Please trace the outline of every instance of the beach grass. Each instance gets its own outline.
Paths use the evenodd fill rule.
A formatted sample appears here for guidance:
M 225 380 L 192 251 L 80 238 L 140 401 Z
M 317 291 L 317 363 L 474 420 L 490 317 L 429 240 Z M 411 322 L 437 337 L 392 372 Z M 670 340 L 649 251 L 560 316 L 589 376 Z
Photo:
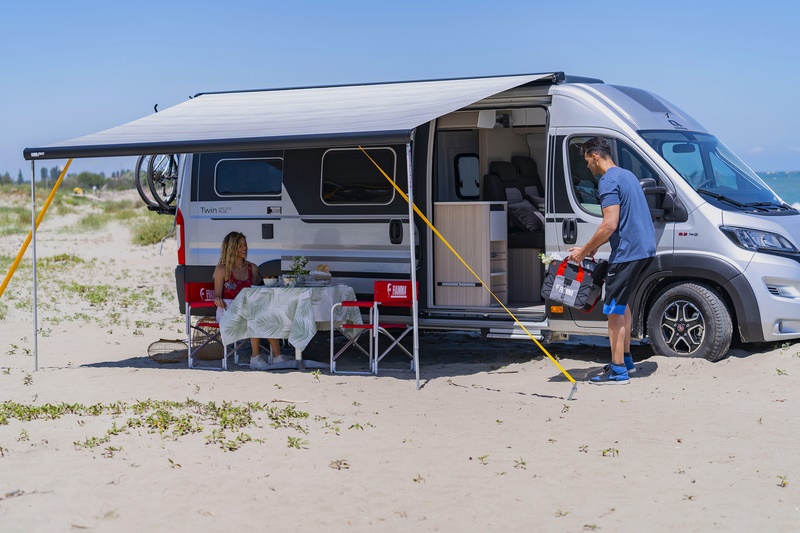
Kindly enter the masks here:
M 156 244 L 173 232 L 174 226 L 174 219 L 169 216 L 159 215 L 156 213 L 147 211 L 144 220 L 135 225 L 132 230 L 132 243 L 139 245 L 145 245 Z

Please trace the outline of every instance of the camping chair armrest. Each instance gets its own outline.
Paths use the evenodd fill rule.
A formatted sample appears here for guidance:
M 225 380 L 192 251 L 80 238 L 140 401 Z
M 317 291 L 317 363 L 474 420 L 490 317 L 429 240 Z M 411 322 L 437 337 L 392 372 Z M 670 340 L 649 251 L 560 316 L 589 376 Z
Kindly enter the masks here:
M 342 307 L 353 307 L 368 308 L 373 307 L 374 301 L 358 301 L 354 300 L 350 301 L 342 301 L 341 303 Z
M 216 303 L 214 302 L 209 302 L 204 301 L 200 302 L 188 302 L 191 308 L 207 308 L 216 307 Z

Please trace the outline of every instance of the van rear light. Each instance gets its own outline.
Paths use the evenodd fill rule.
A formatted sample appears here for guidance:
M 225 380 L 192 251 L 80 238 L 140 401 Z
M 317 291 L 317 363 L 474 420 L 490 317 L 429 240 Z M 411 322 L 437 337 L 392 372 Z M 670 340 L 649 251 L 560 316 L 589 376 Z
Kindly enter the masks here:
M 184 222 L 181 210 L 177 209 L 175 221 L 178 229 L 177 234 L 178 243 L 177 254 L 178 265 L 185 265 L 185 250 L 184 227 Z

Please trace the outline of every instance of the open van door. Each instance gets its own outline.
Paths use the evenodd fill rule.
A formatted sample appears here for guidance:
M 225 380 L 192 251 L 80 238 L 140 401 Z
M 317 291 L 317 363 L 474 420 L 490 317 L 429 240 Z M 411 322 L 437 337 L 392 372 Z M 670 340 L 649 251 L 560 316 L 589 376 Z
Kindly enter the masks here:
M 598 190 L 599 176 L 593 176 L 580 152 L 580 146 L 588 139 L 595 136 L 605 137 L 612 149 L 612 158 L 617 165 L 630 171 L 644 184 L 662 186 L 665 180 L 657 171 L 651 160 L 629 139 L 614 131 L 598 128 L 557 128 L 554 144 L 553 203 L 553 213 L 549 218 L 555 226 L 550 232 L 556 235 L 552 243 L 553 251 L 563 257 L 567 256 L 569 248 L 585 244 L 594 234 L 602 221 L 602 211 Z M 590 313 L 569 310 L 575 326 L 585 330 L 605 330 L 607 326 L 606 319 L 602 312 L 602 306 L 600 301 Z M 653 210 L 656 217 L 654 221 L 657 247 L 657 253 L 672 253 L 674 245 L 674 222 L 667 222 Z M 611 247 L 606 243 L 598 251 L 594 259 L 608 259 Z

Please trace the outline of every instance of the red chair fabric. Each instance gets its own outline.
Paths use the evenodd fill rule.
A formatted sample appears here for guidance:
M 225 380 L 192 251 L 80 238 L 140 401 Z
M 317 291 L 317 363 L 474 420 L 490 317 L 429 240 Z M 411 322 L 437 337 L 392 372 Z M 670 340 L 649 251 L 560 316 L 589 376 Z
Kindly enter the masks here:
M 398 307 L 411 309 L 413 305 L 412 285 L 410 280 L 379 280 L 374 282 L 374 315 L 376 324 L 375 339 L 375 348 L 373 360 L 373 373 L 377 376 L 379 363 L 388 353 L 397 348 L 403 352 L 411 359 L 410 370 L 414 370 L 414 363 L 413 354 L 401 344 L 402 339 L 412 331 L 413 327 L 411 323 L 391 322 L 383 320 L 380 316 L 380 307 Z M 387 337 L 391 344 L 381 352 L 379 346 L 380 335 Z
M 205 320 L 201 327 L 218 330 L 215 334 L 209 335 L 199 346 L 193 347 L 192 336 L 192 331 L 207 333 L 203 330 L 192 324 L 192 310 L 213 308 L 213 316 L 216 312 L 216 306 L 214 302 L 214 282 L 188 282 L 184 283 L 186 328 L 188 352 L 188 368 L 194 368 L 194 354 L 213 342 L 222 343 L 219 331 L 219 324 L 214 320 Z M 226 370 L 228 357 L 227 348 L 223 346 L 223 353 L 221 369 Z M 234 354 L 237 355 L 238 345 L 234 347 Z
M 411 282 L 407 280 L 379 280 L 374 283 L 373 300 L 367 301 L 347 301 L 335 305 L 331 310 L 330 373 L 371 374 L 377 375 L 379 362 L 391 351 L 396 347 L 406 353 L 411 359 L 411 370 L 413 370 L 413 355 L 401 343 L 402 339 L 413 329 L 411 324 L 385 321 L 380 319 L 380 307 L 392 307 L 411 308 L 413 304 L 411 286 Z M 365 324 L 342 324 L 338 329 L 345 334 L 351 330 L 348 342 L 334 354 L 334 334 L 336 329 L 333 322 L 334 311 L 338 305 L 359 307 L 368 310 L 369 319 Z M 336 369 L 337 359 L 351 346 L 355 347 L 362 353 L 368 357 L 368 365 L 369 371 L 342 371 Z M 357 342 L 364 331 L 370 331 L 369 349 L 365 349 Z M 381 336 L 387 337 L 390 341 L 390 345 L 381 352 L 379 342 Z

